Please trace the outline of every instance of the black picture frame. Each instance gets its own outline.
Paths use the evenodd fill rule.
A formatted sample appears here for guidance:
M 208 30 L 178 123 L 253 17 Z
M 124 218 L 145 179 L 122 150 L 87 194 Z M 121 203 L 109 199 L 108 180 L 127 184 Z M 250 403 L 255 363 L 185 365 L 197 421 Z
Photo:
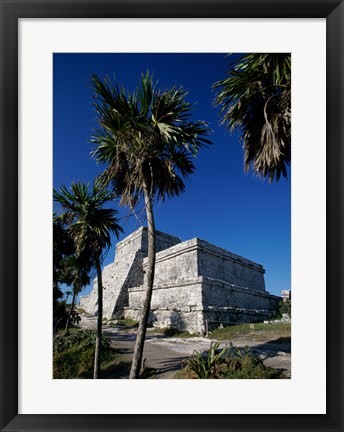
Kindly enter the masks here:
M 344 8 L 343 1 L 333 0 L 203 0 L 167 1 L 151 0 L 63 1 L 51 0 L 0 0 L 1 24 L 1 89 L 0 195 L 1 199 L 0 228 L 0 275 L 1 359 L 0 396 L 1 412 L 0 431 L 219 431 L 344 431 L 343 410 L 343 291 L 343 159 L 343 99 Z M 327 173 L 326 177 L 327 205 L 327 354 L 327 414 L 321 415 L 225 415 L 18 415 L 18 409 L 18 18 L 118 18 L 326 18 L 327 50 Z M 313 377 L 315 387 L 317 378 Z

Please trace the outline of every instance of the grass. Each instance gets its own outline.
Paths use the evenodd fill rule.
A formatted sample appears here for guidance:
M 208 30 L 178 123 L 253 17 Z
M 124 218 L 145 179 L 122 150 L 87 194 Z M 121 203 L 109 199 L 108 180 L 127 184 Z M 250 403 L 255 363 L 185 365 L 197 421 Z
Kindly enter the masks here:
M 229 326 L 219 329 L 212 330 L 209 334 L 209 339 L 226 340 L 232 340 L 246 336 L 256 341 L 264 340 L 267 338 L 290 338 L 291 334 L 291 323 L 269 323 L 271 324 L 255 323 L 254 325 L 244 323 L 246 324 L 241 324 Z
M 101 367 L 100 379 L 117 379 L 119 378 L 128 377 L 130 372 L 131 362 L 126 360 L 126 357 L 122 355 L 117 353 L 114 349 L 114 354 L 113 358 L 103 363 Z
M 137 327 L 139 326 L 139 322 L 130 318 L 125 318 L 127 319 L 123 319 L 117 320 L 117 324 L 122 326 L 131 327 Z
M 61 334 L 57 335 L 54 340 L 53 375 L 53 379 L 68 379 L 93 378 L 95 340 L 95 332 L 91 330 L 77 330 L 71 332 L 68 336 Z M 107 379 L 112 378 L 118 378 L 129 375 L 130 363 L 126 361 L 125 357 L 109 346 L 107 338 L 103 337 L 102 341 L 100 378 Z

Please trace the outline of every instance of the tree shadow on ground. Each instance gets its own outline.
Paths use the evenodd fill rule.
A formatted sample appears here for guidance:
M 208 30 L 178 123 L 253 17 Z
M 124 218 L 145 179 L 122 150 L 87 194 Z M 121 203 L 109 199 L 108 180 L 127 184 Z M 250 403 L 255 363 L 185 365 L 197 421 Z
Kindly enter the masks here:
M 256 346 L 251 349 L 252 353 L 257 353 L 266 357 L 264 358 L 272 357 L 276 356 L 280 352 L 291 354 L 291 337 L 280 337 L 280 338 L 271 340 L 264 343 Z
M 164 360 L 164 366 L 157 368 L 153 368 L 148 366 L 150 365 L 144 366 L 143 370 L 141 373 L 140 378 L 143 379 L 160 378 L 160 376 L 164 375 L 171 372 L 175 372 L 183 368 L 185 360 L 189 357 L 182 356 L 184 357 L 175 357 L 168 359 Z
M 101 371 L 100 376 L 101 379 L 125 379 L 129 377 L 130 368 L 131 366 L 131 362 L 121 361 L 121 362 L 114 364 L 111 365 L 107 367 L 103 370 Z

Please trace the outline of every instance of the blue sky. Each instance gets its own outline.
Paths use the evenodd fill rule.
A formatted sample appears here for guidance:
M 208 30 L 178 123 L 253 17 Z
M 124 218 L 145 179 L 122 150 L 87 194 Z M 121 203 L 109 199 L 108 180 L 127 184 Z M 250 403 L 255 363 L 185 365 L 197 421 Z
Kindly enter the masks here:
M 237 132 L 230 134 L 221 126 L 217 108 L 213 106 L 214 92 L 210 89 L 213 83 L 225 77 L 230 60 L 225 54 L 53 54 L 53 144 L 54 148 L 53 171 L 53 182 L 55 189 L 62 184 L 68 185 L 73 181 L 91 182 L 103 170 L 90 156 L 91 145 L 89 141 L 93 129 L 97 127 L 96 116 L 92 103 L 91 76 L 95 73 L 101 78 L 115 74 L 117 81 L 130 91 L 136 86 L 141 74 L 149 70 L 162 90 L 177 84 L 188 90 L 187 101 L 196 104 L 191 118 L 206 121 L 213 131 L 210 137 L 213 144 L 200 152 L 195 162 L 197 170 L 186 183 L 186 192 L 179 197 L 158 204 L 155 208 L 156 229 L 177 236 L 184 240 L 198 237 L 263 265 L 266 270 L 265 279 L 267 291 L 279 295 L 282 289 L 290 289 L 291 220 L 290 173 L 287 180 L 283 178 L 276 184 L 255 176 L 252 172 L 244 173 L 242 146 Z M 144 223 L 143 218 L 139 223 L 133 216 L 127 219 L 128 209 L 115 203 L 125 233 L 120 238 L 124 238 Z M 114 261 L 115 240 L 105 260 L 104 265 Z M 91 290 L 87 287 L 84 294 Z

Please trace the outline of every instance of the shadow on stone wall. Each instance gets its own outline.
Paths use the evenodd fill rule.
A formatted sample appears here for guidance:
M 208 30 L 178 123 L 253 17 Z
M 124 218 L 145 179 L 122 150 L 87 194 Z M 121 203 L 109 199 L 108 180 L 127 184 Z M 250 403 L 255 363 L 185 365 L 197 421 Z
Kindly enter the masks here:
M 123 283 L 113 309 L 112 317 L 116 319 L 120 319 L 124 318 L 124 307 L 129 307 L 129 294 L 128 289 L 137 286 L 143 285 L 144 281 L 144 275 L 142 267 L 144 255 L 144 252 L 138 251 L 135 256 L 130 269 L 126 278 Z

